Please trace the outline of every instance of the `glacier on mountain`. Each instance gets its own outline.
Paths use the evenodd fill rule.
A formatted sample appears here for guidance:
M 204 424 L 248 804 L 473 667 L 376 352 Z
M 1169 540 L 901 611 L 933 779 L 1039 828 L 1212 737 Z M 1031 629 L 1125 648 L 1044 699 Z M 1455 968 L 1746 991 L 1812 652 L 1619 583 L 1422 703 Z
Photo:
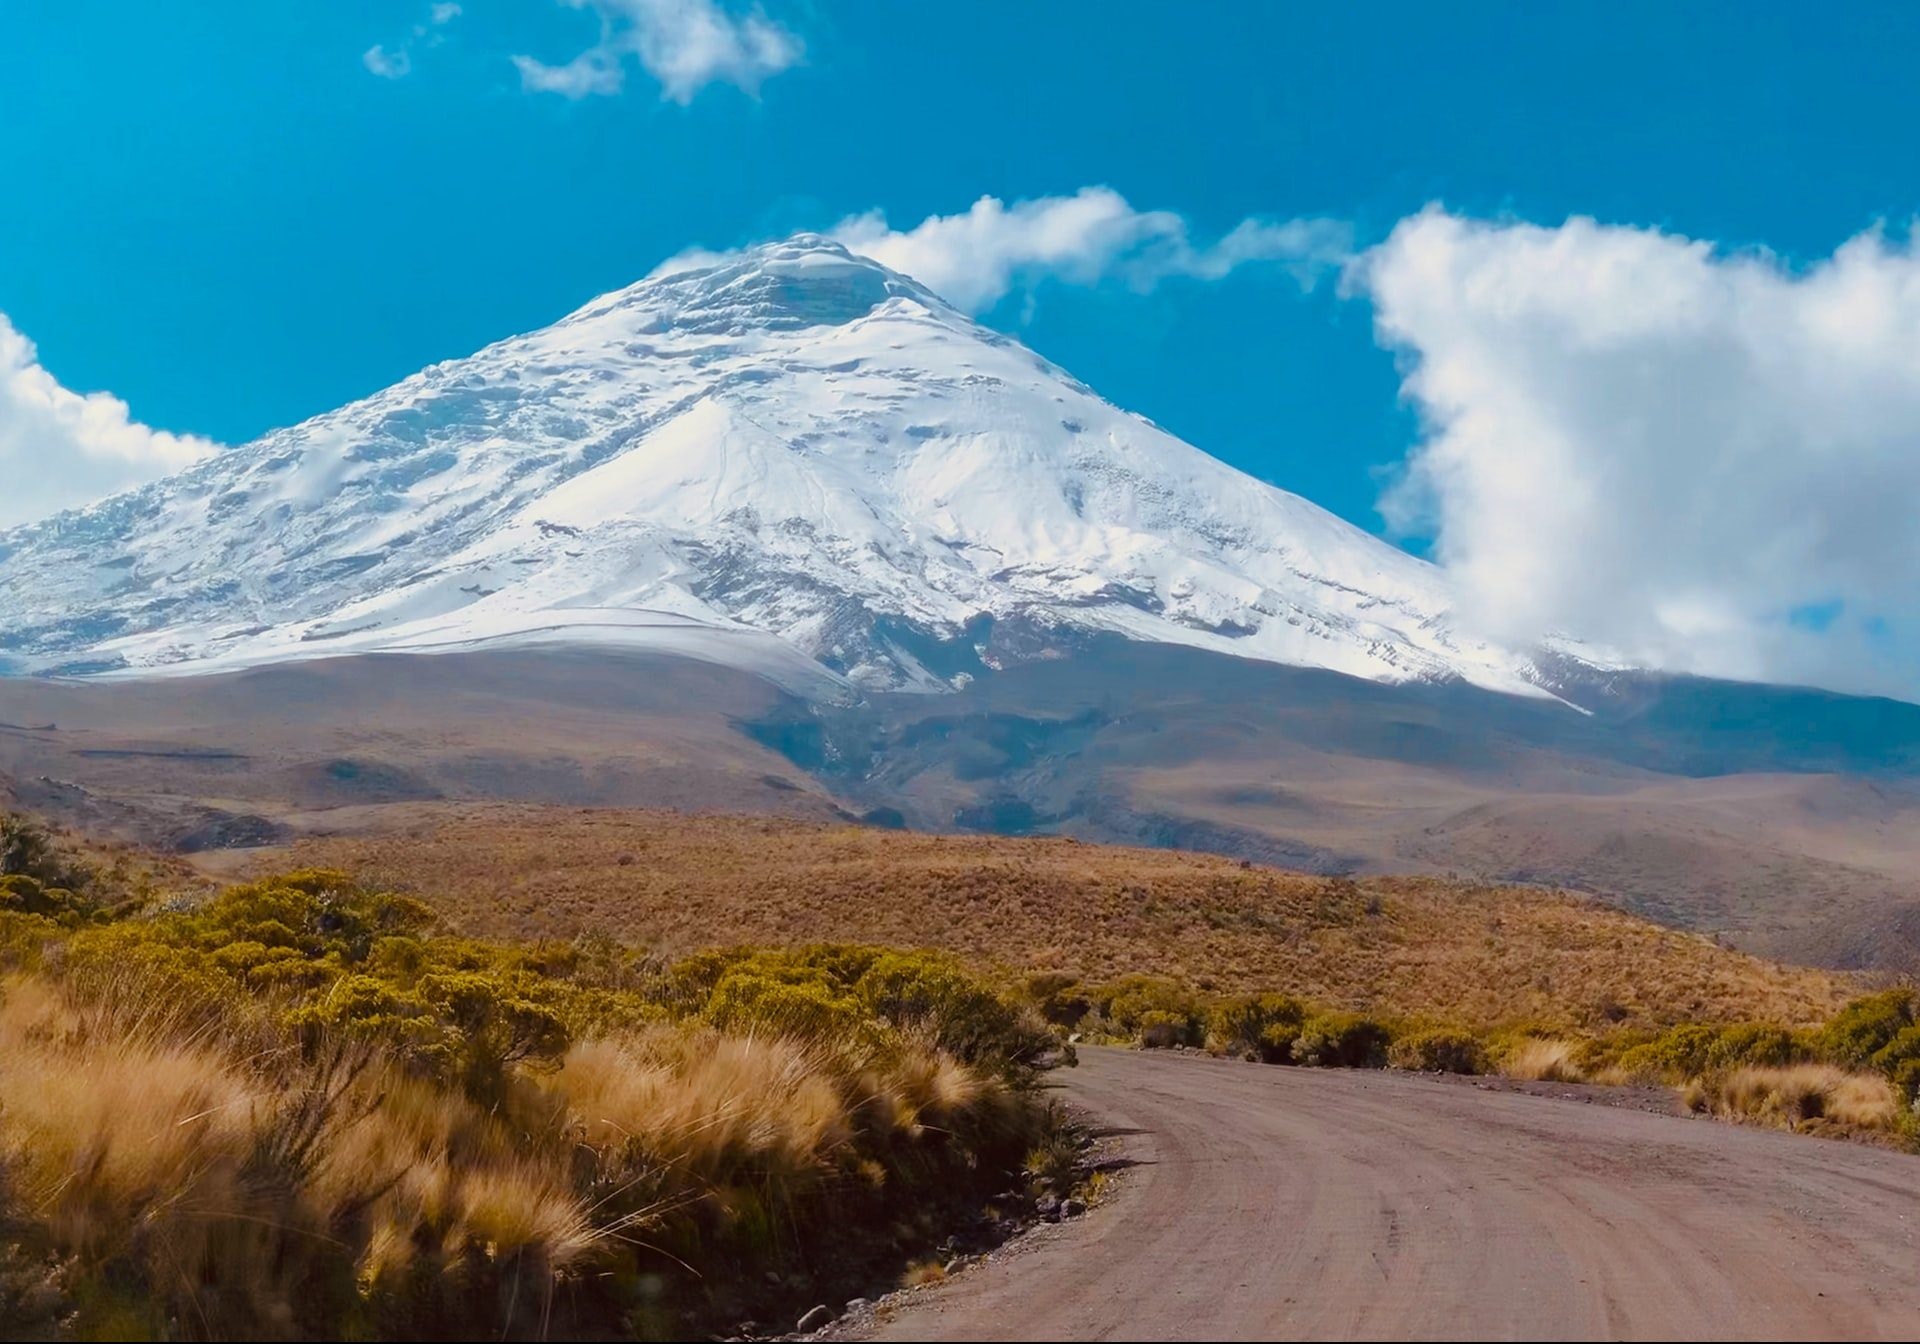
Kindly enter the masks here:
M 0 533 L 0 671 L 71 674 L 211 671 L 295 658 L 534 641 L 603 642 L 661 648 L 751 668 L 812 693 L 878 688 L 937 690 L 1011 661 L 1053 655 L 1100 631 L 1385 680 L 1461 678 L 1489 689 L 1538 694 L 1543 679 L 1533 653 L 1466 636 L 1455 623 L 1443 574 L 1300 498 L 1255 480 L 1110 403 L 1015 340 L 975 323 L 911 280 L 818 236 L 803 235 L 611 292 L 549 327 L 431 367 L 386 390 L 91 507 Z

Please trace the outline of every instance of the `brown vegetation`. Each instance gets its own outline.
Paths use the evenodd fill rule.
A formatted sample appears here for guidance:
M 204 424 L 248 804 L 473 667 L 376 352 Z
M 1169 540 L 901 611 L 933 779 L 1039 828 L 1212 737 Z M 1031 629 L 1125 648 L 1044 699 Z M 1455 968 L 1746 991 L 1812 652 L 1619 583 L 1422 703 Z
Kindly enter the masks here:
M 1565 1040 L 1547 1038 L 1533 1038 L 1517 1042 L 1500 1061 L 1499 1071 L 1506 1076 L 1524 1080 L 1569 1082 L 1582 1081 L 1586 1075 L 1576 1062 L 1578 1043 Z
M 796 1309 L 796 1295 L 850 1295 L 891 1279 L 950 1235 L 997 1237 L 988 1199 L 1004 1211 L 1037 1194 L 1017 1177 L 1025 1154 L 1068 1143 L 1057 1113 L 1030 1090 L 1031 1064 L 1055 1044 L 1040 1020 L 939 955 L 853 947 L 709 953 L 670 964 L 604 941 L 530 947 L 449 936 L 420 904 L 320 871 L 286 874 L 202 899 L 129 904 L 44 847 L 39 870 L 74 879 L 62 888 L 11 875 L 0 889 L 0 1337 L 281 1338 L 680 1337 Z
M 1910 1106 L 1884 1075 L 1845 1070 L 1829 1064 L 1803 1063 L 1776 1067 L 1747 1067 L 1704 1077 L 1687 1086 L 1682 1097 L 1689 1109 L 1729 1120 L 1846 1136 L 1859 1132 L 1886 1133 L 1896 1131 L 1911 1114 Z
M 591 932 L 673 951 L 733 942 L 790 945 L 830 939 L 946 948 L 979 965 L 1018 975 L 1057 970 L 1099 983 L 1142 972 L 1222 993 L 1279 988 L 1333 1007 L 1485 1026 L 1524 1020 L 1565 1029 L 1759 1018 L 1802 1025 L 1824 1019 L 1856 988 L 1845 975 L 1776 965 L 1567 896 L 1526 888 L 1471 885 L 1426 878 L 1322 879 L 1185 853 L 1085 845 L 1068 840 L 946 837 L 767 819 L 621 810 L 422 805 L 388 809 L 392 828 L 378 834 L 306 840 L 294 850 L 299 861 L 341 866 L 414 892 L 468 931 L 493 936 L 564 938 Z

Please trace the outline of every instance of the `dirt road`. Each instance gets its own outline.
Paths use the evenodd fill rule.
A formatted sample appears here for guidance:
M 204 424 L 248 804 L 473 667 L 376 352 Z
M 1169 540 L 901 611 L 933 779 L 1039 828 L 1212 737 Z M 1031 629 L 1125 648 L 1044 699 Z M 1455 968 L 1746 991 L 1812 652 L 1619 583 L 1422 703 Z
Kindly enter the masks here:
M 1062 1078 L 1067 1093 L 1120 1131 L 1134 1160 L 1118 1195 L 1086 1216 L 911 1300 L 877 1328 L 885 1339 L 1915 1338 L 1920 1328 L 1920 1158 L 1849 1144 L 1553 1098 L 1501 1093 L 1407 1075 L 1303 1070 L 1095 1048 Z

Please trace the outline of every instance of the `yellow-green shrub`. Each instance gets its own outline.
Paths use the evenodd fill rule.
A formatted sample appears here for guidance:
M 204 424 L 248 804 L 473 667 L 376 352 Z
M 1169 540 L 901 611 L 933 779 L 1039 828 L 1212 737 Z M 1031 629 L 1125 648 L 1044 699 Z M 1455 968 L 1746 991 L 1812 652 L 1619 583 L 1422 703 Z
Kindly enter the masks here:
M 1678 1082 L 1699 1075 L 1707 1069 L 1711 1052 L 1720 1039 L 1720 1029 L 1709 1025 L 1683 1024 L 1669 1028 L 1650 1041 L 1631 1047 L 1620 1054 L 1615 1066 L 1622 1075 L 1638 1079 Z
M 913 1029 L 953 1056 L 971 1063 L 1001 1062 L 1032 1064 L 1055 1043 L 1043 1023 L 983 984 L 949 955 L 923 951 L 888 951 L 873 959 L 852 987 L 855 994 L 875 1016 L 894 1027 Z
M 1393 1068 L 1413 1071 L 1476 1074 L 1485 1070 L 1485 1053 L 1479 1040 L 1470 1033 L 1448 1028 L 1428 1028 L 1395 1037 L 1388 1048 L 1387 1063 Z
M 1903 1028 L 1871 1055 L 1870 1062 L 1873 1068 L 1884 1074 L 1910 1101 L 1920 1089 L 1920 1025 L 1910 1025 Z
M 1265 1062 L 1283 1064 L 1292 1062 L 1293 1043 L 1307 1017 L 1307 1007 L 1290 995 L 1268 993 L 1231 997 L 1215 1003 L 1208 1015 L 1209 1033 L 1214 1043 L 1229 1053 L 1256 1056 Z
M 1844 1067 L 1856 1068 L 1868 1065 L 1875 1054 L 1888 1046 L 1901 1032 L 1915 1022 L 1915 992 L 1907 989 L 1894 989 L 1855 999 L 1843 1007 L 1820 1031 L 1818 1043 L 1821 1056 Z
M 1021 997 L 1035 1008 L 1045 1021 L 1055 1026 L 1071 1029 L 1077 1027 L 1092 1009 L 1092 1001 L 1084 991 L 1079 976 L 1061 972 L 1042 972 L 1028 976 L 1020 986 Z
M 1171 980 L 1145 976 L 1130 976 L 1090 992 L 1095 1011 L 1117 1033 L 1149 1047 L 1198 1046 L 1205 1043 L 1207 1010 L 1203 999 L 1193 991 Z
M 869 1040 L 871 1033 L 870 1016 L 851 994 L 837 993 L 825 977 L 798 981 L 778 979 L 757 970 L 731 970 L 713 987 L 703 1016 L 723 1030 L 813 1038 L 831 1038 L 852 1042 Z
M 1778 1025 L 1763 1023 L 1742 1023 L 1723 1027 L 1707 1053 L 1706 1066 L 1708 1070 L 1723 1070 L 1741 1067 L 1781 1067 L 1806 1060 L 1811 1054 L 1810 1045 L 1803 1036 Z
M 1293 1043 L 1291 1050 L 1293 1061 L 1306 1066 L 1327 1067 L 1376 1068 L 1384 1066 L 1391 1034 L 1385 1026 L 1369 1018 L 1346 1012 L 1325 1012 L 1306 1019 Z

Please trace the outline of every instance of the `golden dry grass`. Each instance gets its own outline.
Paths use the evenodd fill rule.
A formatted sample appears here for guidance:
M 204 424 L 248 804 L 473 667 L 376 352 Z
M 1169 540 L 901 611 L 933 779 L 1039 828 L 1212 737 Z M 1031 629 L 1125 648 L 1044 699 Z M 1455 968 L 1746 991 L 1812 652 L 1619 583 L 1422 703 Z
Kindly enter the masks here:
M 553 1069 L 516 1072 L 489 1101 L 410 1072 L 371 1047 L 267 1048 L 253 1031 L 73 994 L 71 985 L 36 974 L 0 978 L 0 1230 L 25 1230 L 49 1274 L 69 1274 L 80 1289 L 52 1313 L 71 1317 L 79 1338 L 145 1337 L 171 1316 L 173 1338 L 315 1337 L 360 1319 L 359 1333 L 458 1338 L 481 1326 L 504 1337 L 544 1336 L 557 1300 L 578 1297 L 574 1334 L 601 1336 L 618 1317 L 594 1295 L 666 1243 L 648 1272 L 712 1261 L 682 1289 L 689 1310 L 754 1254 L 776 1260 L 783 1228 L 885 1237 L 915 1197 L 914 1182 L 953 1183 L 963 1149 L 996 1174 L 1052 1120 L 1031 1097 L 906 1035 L 883 1048 L 823 1038 L 725 1033 L 689 1020 L 576 1041 Z M 8 1283 L 0 1281 L 0 1318 L 8 1313 Z
M 936 1260 L 928 1260 L 911 1265 L 901 1278 L 901 1287 L 912 1288 L 930 1286 L 944 1282 L 948 1277 L 944 1265 Z
M 716 945 L 854 941 L 943 948 L 1001 972 L 1068 971 L 1098 982 L 1131 973 L 1161 974 L 1224 993 L 1277 987 L 1328 1005 L 1484 1025 L 1525 1020 L 1566 1028 L 1755 1019 L 1801 1024 L 1822 1020 L 1858 987 L 1841 974 L 1780 966 L 1592 904 L 1533 888 L 1478 886 L 1428 878 L 1323 879 L 1186 853 L 1087 845 L 1068 840 L 935 836 L 760 818 L 513 806 L 418 805 L 389 809 L 393 828 L 376 835 L 317 838 L 296 846 L 294 861 L 351 869 L 369 881 L 411 889 L 473 934 L 529 938 L 601 934 L 675 953 Z
M 1563 1082 L 1583 1082 L 1584 1074 L 1577 1062 L 1577 1045 L 1573 1042 L 1556 1039 L 1533 1038 L 1521 1041 L 1512 1048 L 1500 1062 L 1498 1071 L 1505 1076 L 1525 1080 Z
M 358 1075 L 343 1071 L 331 1111 L 314 1131 L 312 1163 L 290 1158 L 289 1142 L 299 1143 L 299 1109 L 328 1085 L 309 1073 L 278 1079 L 238 1039 L 156 1013 L 135 1017 L 76 1003 L 48 980 L 16 976 L 0 985 L 0 1162 L 22 1207 L 44 1220 L 42 1237 L 84 1265 L 150 1263 L 163 1290 L 179 1285 L 194 1316 L 186 1334 L 218 1336 L 238 1326 L 294 1334 L 302 1298 L 322 1290 L 343 1218 L 365 1220 L 369 1250 L 355 1270 L 369 1284 L 400 1274 L 424 1252 L 455 1261 L 477 1250 L 493 1261 L 535 1247 L 546 1273 L 560 1272 L 588 1251 L 596 1236 L 585 1201 L 571 1188 L 568 1153 L 529 1143 L 461 1097 L 383 1069 Z M 129 1329 L 151 1305 L 143 1296 L 124 1304 L 125 1320 L 90 1303 L 84 1319 L 104 1337 Z
M 1773 1067 L 1743 1067 L 1726 1074 L 1697 1080 L 1684 1089 L 1683 1098 L 1690 1109 L 1707 1112 L 1718 1118 L 1794 1129 L 1836 1127 L 1842 1131 L 1892 1131 L 1902 1114 L 1902 1101 L 1892 1084 L 1882 1074 L 1851 1071 L 1819 1062 Z

